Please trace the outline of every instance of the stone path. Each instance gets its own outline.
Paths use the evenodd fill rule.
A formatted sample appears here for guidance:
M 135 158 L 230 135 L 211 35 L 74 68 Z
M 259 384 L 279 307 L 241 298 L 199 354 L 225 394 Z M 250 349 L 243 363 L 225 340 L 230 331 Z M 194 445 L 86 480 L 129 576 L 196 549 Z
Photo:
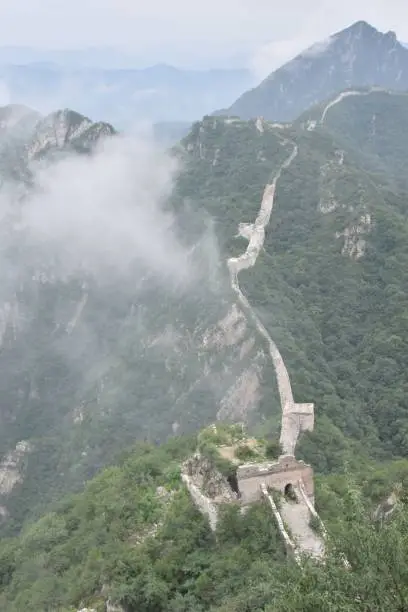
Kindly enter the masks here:
M 295 488 L 297 498 L 297 502 L 293 501 L 282 500 L 282 504 L 280 509 L 280 513 L 284 522 L 288 527 L 293 541 L 296 547 L 302 552 L 316 558 L 321 558 L 324 554 L 324 544 L 323 540 L 309 525 L 311 514 L 309 509 L 302 497 L 299 490 Z

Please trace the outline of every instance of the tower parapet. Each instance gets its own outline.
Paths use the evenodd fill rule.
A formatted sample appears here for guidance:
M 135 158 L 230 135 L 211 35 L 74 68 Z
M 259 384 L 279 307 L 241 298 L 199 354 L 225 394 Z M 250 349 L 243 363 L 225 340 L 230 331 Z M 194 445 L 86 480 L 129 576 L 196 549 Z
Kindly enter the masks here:
M 279 491 L 284 495 L 289 485 L 294 486 L 299 480 L 303 481 L 306 494 L 313 505 L 314 503 L 314 489 L 313 468 L 305 462 L 296 460 L 292 455 L 283 455 L 275 462 L 255 463 L 239 465 L 237 469 L 237 481 L 241 497 L 240 502 L 244 505 L 252 503 L 261 499 L 261 484 L 265 484 L 266 486 Z

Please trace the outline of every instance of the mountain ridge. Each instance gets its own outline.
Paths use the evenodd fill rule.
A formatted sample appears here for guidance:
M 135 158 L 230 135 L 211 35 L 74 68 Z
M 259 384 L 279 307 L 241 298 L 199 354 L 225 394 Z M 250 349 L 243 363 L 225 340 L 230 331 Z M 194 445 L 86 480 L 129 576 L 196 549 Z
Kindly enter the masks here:
M 263 116 L 267 119 L 278 121 L 292 121 L 300 114 L 322 100 L 349 87 L 374 86 L 400 90 L 408 89 L 408 50 L 398 42 L 394 32 L 382 33 L 365 21 L 359 21 L 332 35 L 327 39 L 316 43 L 273 72 L 255 88 L 245 93 L 230 107 L 213 114 L 236 115 L 248 119 L 252 117 Z
M 158 64 L 142 69 L 128 67 L 112 69 L 79 67 L 71 68 L 58 65 L 24 63 L 20 65 L 12 64 L 0 65 L 0 76 L 4 101 L 27 104 L 45 114 L 57 107 L 73 107 L 83 114 L 114 123 L 118 129 L 131 128 L 141 122 L 192 121 L 220 105 L 228 103 L 253 83 L 253 76 L 248 69 L 225 69 L 187 70 L 164 64 Z

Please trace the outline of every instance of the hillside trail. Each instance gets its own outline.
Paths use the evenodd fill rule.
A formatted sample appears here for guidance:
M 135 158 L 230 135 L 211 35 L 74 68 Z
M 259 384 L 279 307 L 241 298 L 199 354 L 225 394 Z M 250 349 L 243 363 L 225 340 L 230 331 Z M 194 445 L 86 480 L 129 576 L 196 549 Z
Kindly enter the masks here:
M 265 483 L 261 483 L 261 488 L 262 494 L 266 498 L 270 505 L 279 529 L 282 538 L 288 551 L 292 552 L 297 563 L 301 563 L 303 555 L 317 559 L 323 558 L 325 553 L 325 532 L 324 525 L 322 534 L 318 534 L 311 526 L 311 520 L 310 501 L 307 502 L 305 493 L 301 491 L 303 486 L 299 483 L 293 487 L 296 500 L 291 500 L 282 498 L 278 507 L 274 500 Z
M 338 96 L 329 102 L 324 109 L 321 116 L 320 120 L 320 124 L 324 124 L 326 117 L 328 111 L 339 103 L 344 99 L 351 96 L 356 96 L 369 95 L 371 92 L 371 90 L 367 91 L 350 90 L 350 91 L 341 92 Z
M 230 257 L 227 262 L 230 275 L 231 286 L 244 310 L 248 312 L 254 322 L 259 333 L 264 337 L 268 344 L 270 356 L 273 362 L 277 380 L 282 412 L 282 424 L 280 441 L 282 445 L 283 454 L 293 455 L 299 433 L 299 429 L 296 420 L 292 415 L 296 410 L 289 375 L 280 351 L 241 289 L 239 283 L 238 276 L 241 271 L 253 267 L 264 244 L 265 236 L 265 228 L 269 222 L 273 208 L 277 184 L 283 171 L 291 166 L 298 154 L 298 148 L 296 144 L 283 138 L 282 145 L 292 144 L 292 151 L 278 169 L 271 182 L 265 187 L 259 212 L 253 224 L 241 224 L 245 227 L 240 227 L 240 233 L 246 237 L 249 241 L 247 248 L 239 257 Z

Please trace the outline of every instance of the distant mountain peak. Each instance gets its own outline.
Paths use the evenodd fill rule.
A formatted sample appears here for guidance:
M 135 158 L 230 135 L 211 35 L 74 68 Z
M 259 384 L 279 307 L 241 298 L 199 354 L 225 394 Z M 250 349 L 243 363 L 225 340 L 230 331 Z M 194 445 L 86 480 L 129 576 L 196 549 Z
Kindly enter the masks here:
M 397 39 L 395 32 L 391 31 L 383 33 L 365 21 L 358 21 L 323 40 L 316 42 L 282 67 L 272 73 L 257 87 L 243 94 L 229 109 L 215 113 L 220 114 L 237 115 L 244 119 L 262 116 L 269 120 L 281 122 L 292 121 L 309 108 L 350 87 L 379 87 L 384 89 L 400 91 L 408 89 L 408 50 Z
M 398 40 L 395 32 L 391 30 L 385 33 L 379 30 L 368 22 L 361 20 L 352 24 L 346 28 L 340 31 L 333 35 L 333 38 L 349 38 L 350 36 L 354 37 L 358 39 L 363 39 L 366 37 L 375 37 L 379 39 L 389 39 L 394 42 Z
M 0 130 L 4 139 L 4 132 L 15 128 L 17 126 L 24 131 L 32 128 L 40 118 L 40 114 L 26 106 L 18 104 L 12 104 L 0 107 Z
M 384 35 L 387 37 L 391 39 L 395 42 L 397 41 L 397 36 L 395 31 L 390 30 Z M 401 44 L 400 42 L 399 44 Z
M 358 20 L 346 28 L 337 33 L 342 34 L 350 32 L 360 33 L 380 33 L 378 29 L 364 20 Z

